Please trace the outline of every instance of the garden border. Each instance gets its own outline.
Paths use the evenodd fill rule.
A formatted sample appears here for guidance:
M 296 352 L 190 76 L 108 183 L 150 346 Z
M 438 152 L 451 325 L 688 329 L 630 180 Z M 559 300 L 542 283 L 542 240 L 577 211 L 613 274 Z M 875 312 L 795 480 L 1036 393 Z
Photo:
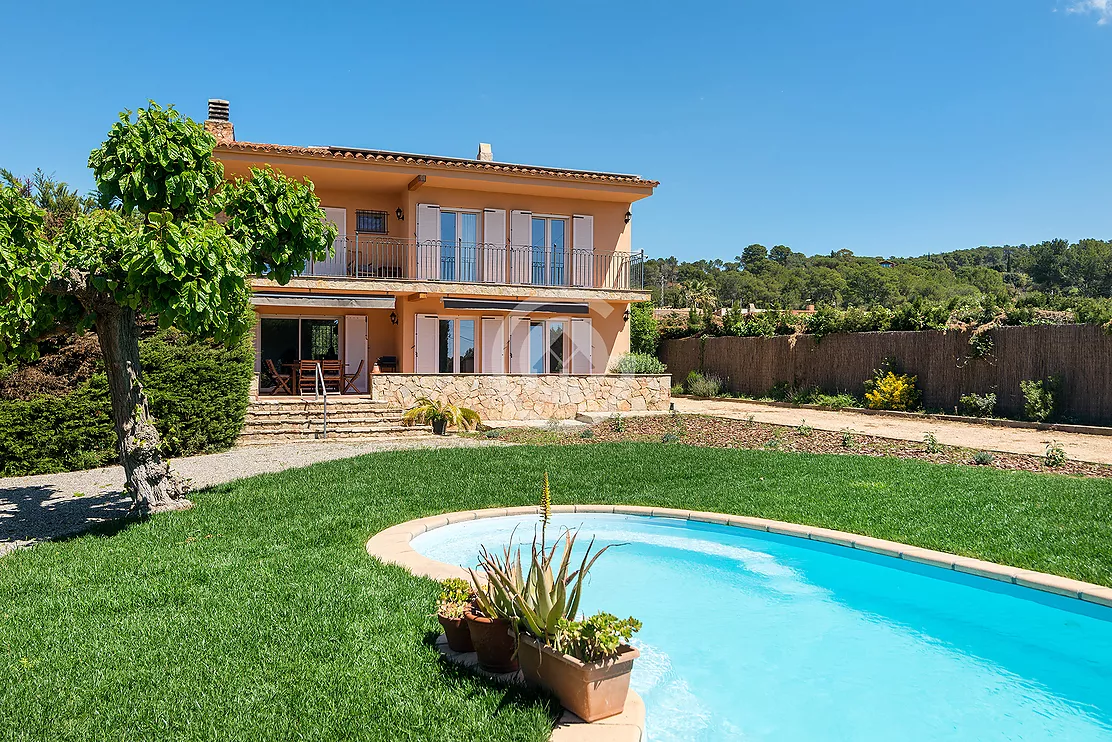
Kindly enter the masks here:
M 867 415 L 895 417 L 910 419 L 935 420 L 1004 428 L 1027 429 L 1091 435 L 1112 436 L 1112 427 L 1063 423 L 1041 423 L 1000 418 L 984 418 L 942 413 L 913 412 L 893 410 L 880 410 L 856 407 L 835 407 L 811 404 L 801 404 L 771 400 L 762 400 L 732 397 L 698 397 L 688 394 L 673 395 L 673 399 L 687 399 L 699 401 L 722 402 L 768 406 L 782 408 L 854 413 Z
M 596 513 L 633 515 L 695 521 L 737 527 L 823 542 L 1005 582 L 1112 608 L 1112 588 L 1063 577 L 836 530 L 753 517 L 658 507 L 589 505 L 553 505 L 553 513 Z M 450 524 L 472 520 L 519 515 L 539 515 L 541 509 L 535 505 L 456 512 L 416 519 L 390 527 L 372 536 L 366 543 L 367 553 L 385 563 L 403 567 L 416 575 L 438 580 L 454 577 L 469 579 L 467 570 L 430 559 L 416 552 L 409 544 L 414 537 Z M 617 717 L 588 725 L 566 711 L 553 731 L 552 742 L 626 742 L 639 742 L 643 737 L 645 712 L 643 701 L 631 690 L 625 712 Z

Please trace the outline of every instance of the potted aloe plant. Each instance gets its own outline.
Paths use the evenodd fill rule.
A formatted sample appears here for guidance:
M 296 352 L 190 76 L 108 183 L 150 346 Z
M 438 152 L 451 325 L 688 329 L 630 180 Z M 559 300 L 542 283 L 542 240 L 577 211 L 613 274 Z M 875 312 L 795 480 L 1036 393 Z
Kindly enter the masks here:
M 441 583 L 442 592 L 437 604 L 437 618 L 443 628 L 449 648 L 456 652 L 464 653 L 474 651 L 469 631 L 464 618 L 471 607 L 470 595 L 471 591 L 469 584 L 461 578 L 450 578 Z
M 506 546 L 502 562 L 483 547 L 478 560 L 488 575 L 485 579 L 474 571 L 470 571 L 473 589 L 471 608 L 465 612 L 464 617 L 479 665 L 489 672 L 500 673 L 515 672 L 519 667 L 516 655 L 517 650 L 516 617 L 513 600 L 501 584 L 488 578 L 492 569 L 500 571 L 508 569 L 511 561 L 510 546 Z
M 481 424 L 480 416 L 472 409 L 460 407 L 447 402 L 441 402 L 425 397 L 416 400 L 415 405 L 406 411 L 403 415 L 402 421 L 404 425 L 427 424 L 432 426 L 434 434 L 441 435 L 446 435 L 449 426 L 457 427 L 463 430 L 473 430 Z
M 487 575 L 488 589 L 509 597 L 512 607 L 508 612 L 514 614 L 522 631 L 518 638 L 518 657 L 525 680 L 552 691 L 564 706 L 589 723 L 621 713 L 625 705 L 633 662 L 640 653 L 627 643 L 641 625 L 634 617 L 621 621 L 606 612 L 581 620 L 576 619 L 585 578 L 596 561 L 610 546 L 603 547 L 592 556 L 594 540 L 588 545 L 577 570 L 571 572 L 573 551 L 578 532 L 563 532 L 563 551 L 557 562 L 558 542 L 547 548 L 545 533 L 551 517 L 551 499 L 546 472 L 541 501 L 541 541 L 534 539 L 528 576 L 523 579 L 520 550 L 512 560 L 508 546 L 503 560 L 491 559 L 485 551 L 480 560 Z

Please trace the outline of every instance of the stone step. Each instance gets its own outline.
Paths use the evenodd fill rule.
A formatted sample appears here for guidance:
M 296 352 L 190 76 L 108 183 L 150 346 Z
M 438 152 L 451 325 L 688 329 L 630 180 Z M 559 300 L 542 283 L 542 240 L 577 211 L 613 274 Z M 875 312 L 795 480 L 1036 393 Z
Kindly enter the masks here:
M 327 440 L 346 440 L 396 438 L 423 438 L 432 436 L 431 427 L 421 426 L 382 426 L 333 430 L 330 425 Z M 237 442 L 242 445 L 259 445 L 299 441 L 325 440 L 325 436 L 318 430 L 297 429 L 299 430 L 270 430 L 263 432 L 244 431 Z
M 328 430 L 353 429 L 367 430 L 380 429 L 431 429 L 431 426 L 407 426 L 402 424 L 400 420 L 376 421 L 354 420 L 334 420 L 330 418 L 328 422 Z M 324 427 L 322 422 L 276 422 L 269 424 L 249 424 L 244 427 L 244 433 L 258 432 L 285 431 L 319 431 Z
M 276 420 L 285 421 L 303 421 L 307 420 L 318 421 L 323 420 L 324 416 L 323 410 L 299 411 L 269 410 L 260 410 L 248 409 L 245 419 L 249 422 L 255 421 L 265 423 Z M 400 420 L 404 413 L 400 410 L 385 409 L 381 410 L 348 410 L 344 409 L 336 410 L 329 408 L 328 413 L 328 420 L 372 420 L 376 421 L 390 419 Z
M 267 403 L 251 402 L 247 409 L 259 411 L 295 411 L 318 410 L 324 406 L 323 400 L 310 401 L 266 402 Z M 330 399 L 327 404 L 330 410 L 362 410 L 371 411 L 378 410 L 401 409 L 387 403 L 367 400 L 344 402 L 339 402 Z

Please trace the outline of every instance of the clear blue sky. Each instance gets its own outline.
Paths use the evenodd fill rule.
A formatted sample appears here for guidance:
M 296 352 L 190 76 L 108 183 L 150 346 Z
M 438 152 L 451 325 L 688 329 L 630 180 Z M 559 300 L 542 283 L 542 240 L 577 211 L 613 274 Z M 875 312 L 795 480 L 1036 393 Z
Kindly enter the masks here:
M 0 81 L 0 165 L 24 174 L 39 167 L 86 190 L 93 185 L 84 163 L 120 111 L 154 99 L 203 120 L 208 97 L 227 98 L 239 139 L 296 144 L 331 144 L 473 157 L 479 141 L 491 142 L 497 160 L 638 173 L 662 182 L 655 196 L 634 206 L 634 241 L 651 256 L 731 259 L 746 243 L 783 244 L 812 255 L 846 247 L 862 255 L 907 255 L 988 244 L 1034 242 L 1059 236 L 1112 238 L 1112 21 L 1112 0 L 824 0 L 661 3 L 641 2 L 479 3 L 173 3 L 9 3 L 4 10 L 6 73 Z

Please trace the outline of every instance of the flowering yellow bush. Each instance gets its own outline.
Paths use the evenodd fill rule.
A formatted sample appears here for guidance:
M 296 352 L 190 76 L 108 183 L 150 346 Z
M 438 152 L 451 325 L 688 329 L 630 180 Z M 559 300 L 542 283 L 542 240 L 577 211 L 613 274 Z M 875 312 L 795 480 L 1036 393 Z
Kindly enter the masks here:
M 889 371 L 884 374 L 878 374 L 876 378 L 866 381 L 865 386 L 866 390 L 865 397 L 866 406 L 871 409 L 909 411 L 917 408 L 921 392 L 916 388 L 917 377 L 905 374 L 899 374 Z

